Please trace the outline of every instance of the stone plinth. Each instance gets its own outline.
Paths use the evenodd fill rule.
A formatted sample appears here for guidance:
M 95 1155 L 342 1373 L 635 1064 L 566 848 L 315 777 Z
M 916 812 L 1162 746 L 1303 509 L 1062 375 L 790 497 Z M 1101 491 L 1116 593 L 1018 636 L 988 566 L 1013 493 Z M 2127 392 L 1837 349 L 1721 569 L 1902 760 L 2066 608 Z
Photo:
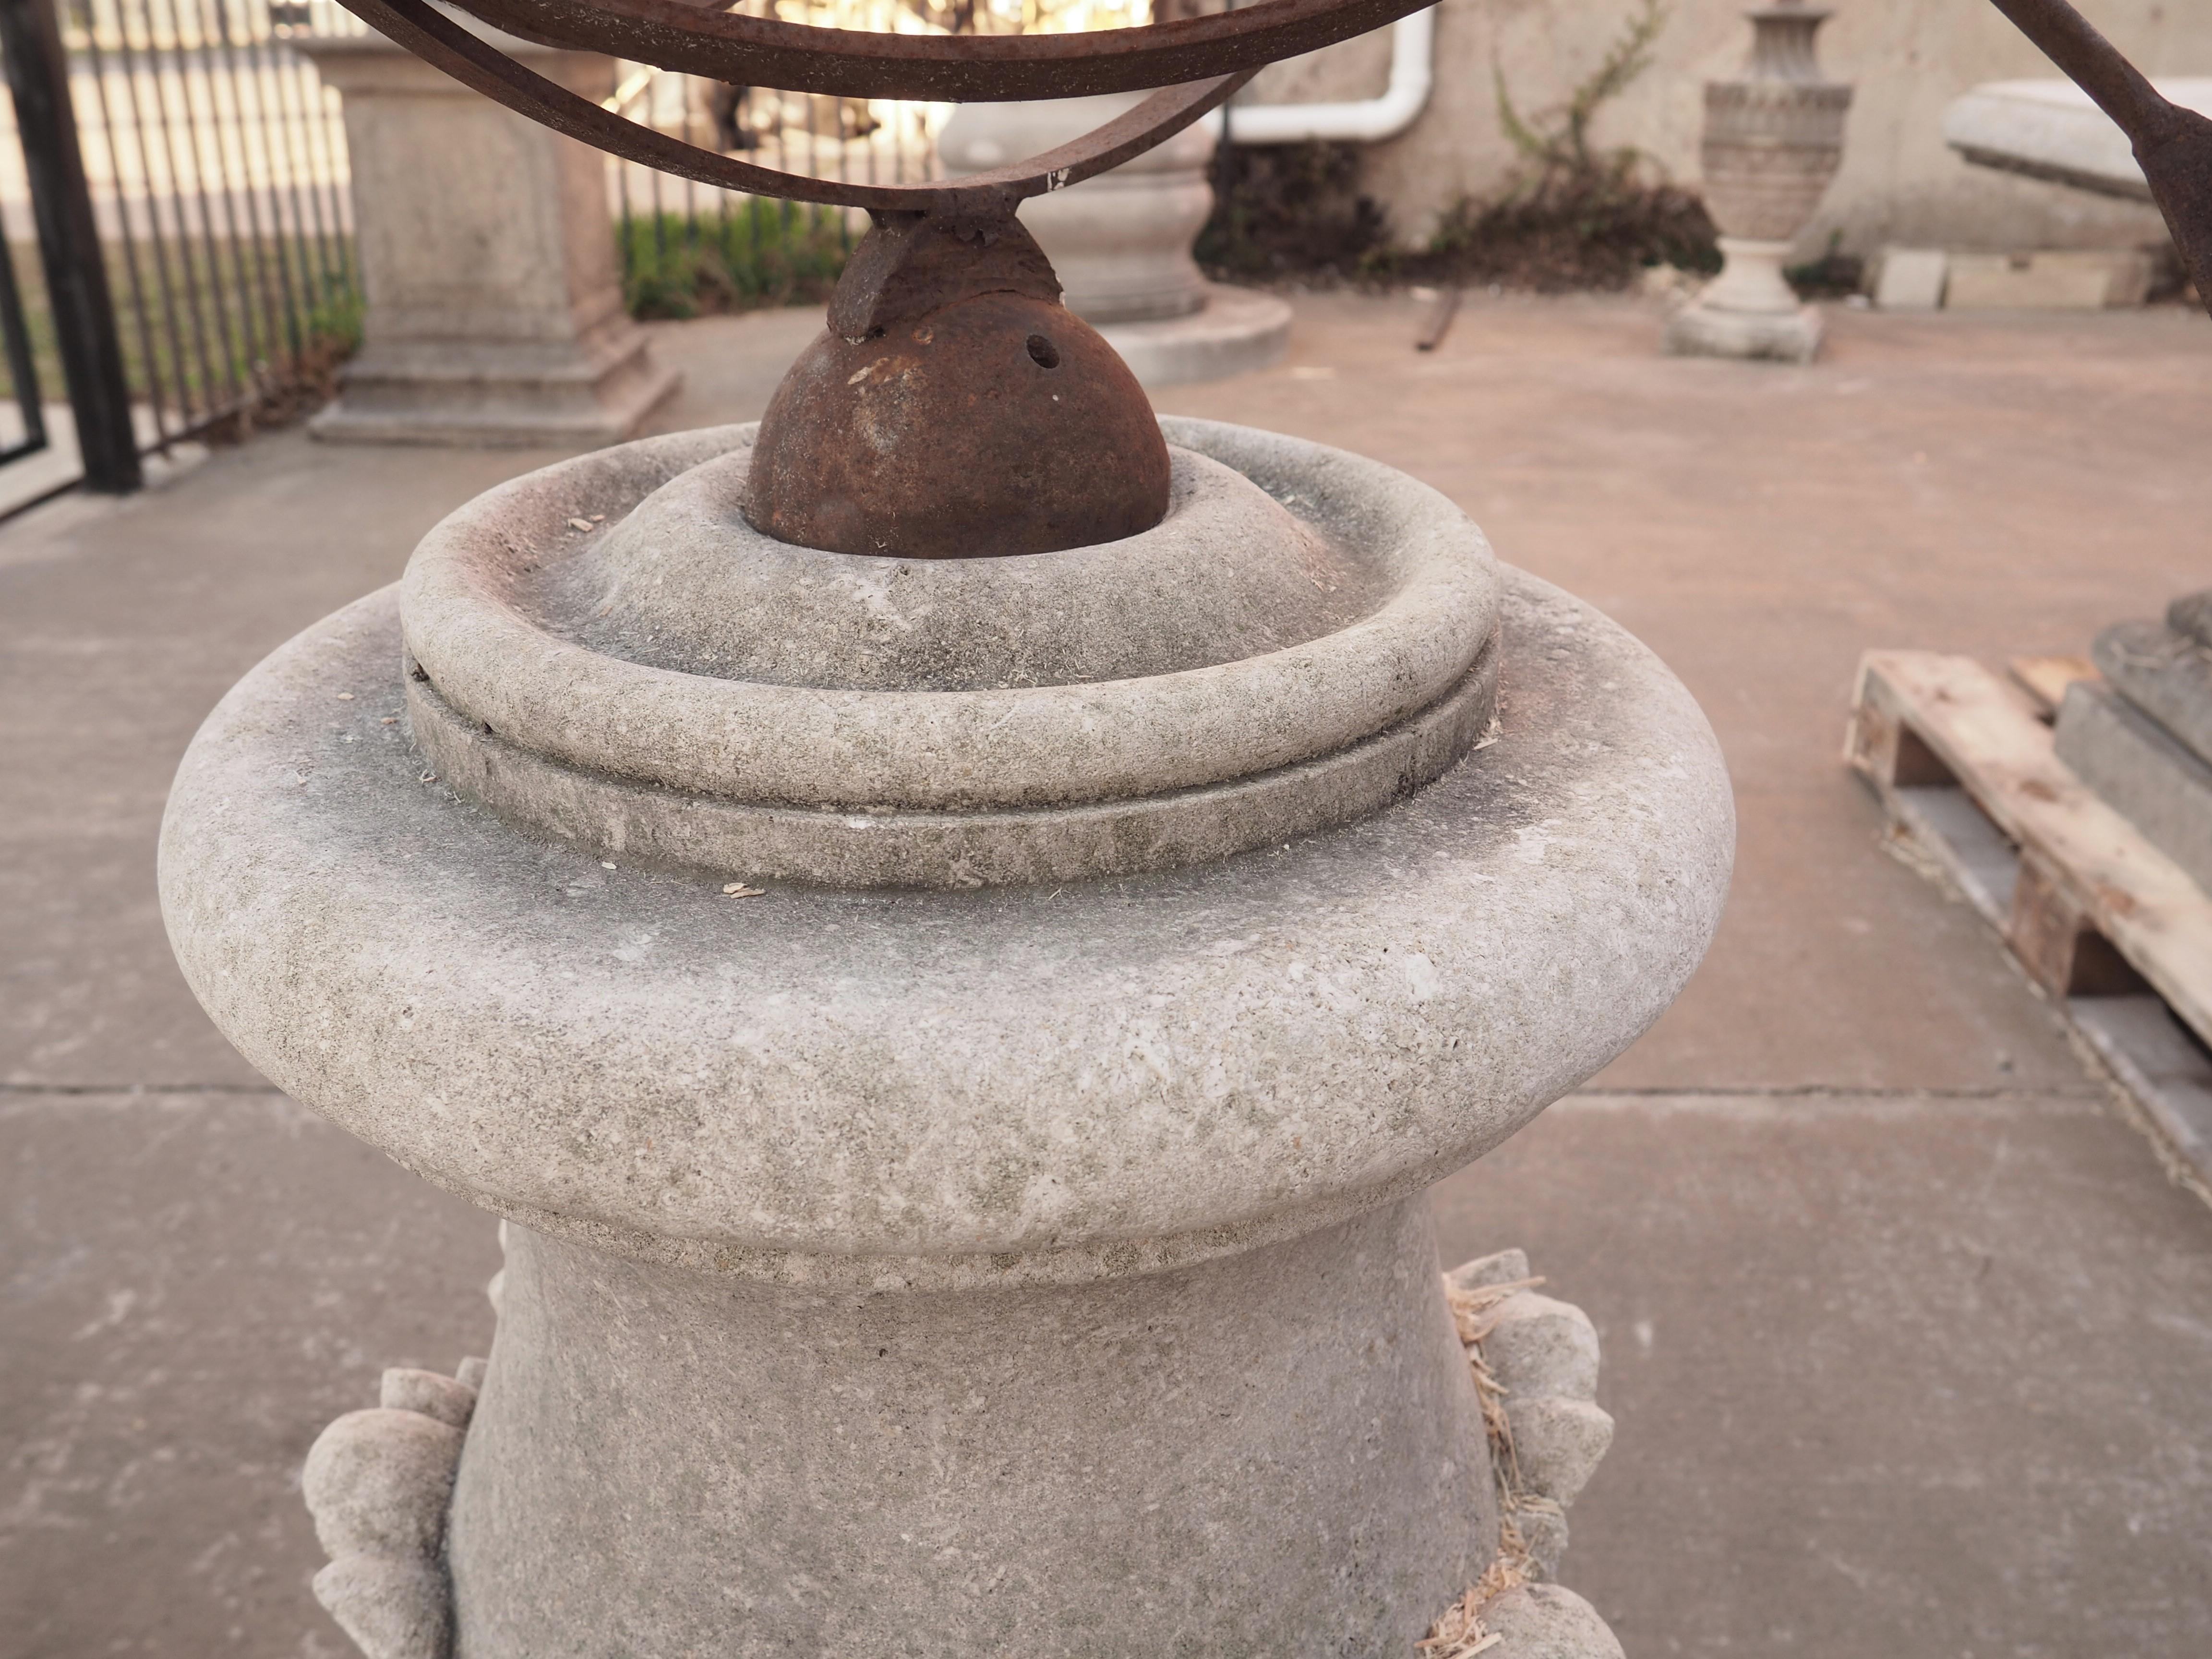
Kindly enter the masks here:
M 1066 307 L 1099 330 L 1147 387 L 1218 379 L 1271 366 L 1287 351 L 1291 308 L 1279 296 L 1206 282 L 1191 254 L 1192 244 L 1212 211 L 1213 192 L 1209 173 L 1216 142 L 1213 123 L 1202 121 L 1117 169 L 1022 204 L 1021 218 L 1061 276 Z M 939 157 L 952 177 L 984 170 L 1068 142 L 1139 102 L 1139 94 L 1118 94 L 1046 102 L 962 105 L 939 138 Z
M 187 978 L 222 1027 L 279 1087 L 509 1224 L 498 1332 L 478 1393 L 395 1372 L 383 1406 L 333 1425 L 310 1464 L 328 1604 L 380 1659 L 587 1653 L 1402 1654 L 1498 1563 L 1541 1578 L 1566 1539 L 1562 1516 L 1608 1438 L 1588 1320 L 1528 1291 L 1517 1256 L 1440 1276 L 1423 1189 L 1510 1135 L 1656 1019 L 1699 960 L 1725 896 L 1734 821 L 1722 757 L 1696 704 L 1648 651 L 1586 605 L 1495 562 L 1476 526 L 1425 485 L 1342 452 L 1230 426 L 1166 420 L 1176 493 L 1157 530 L 1065 553 L 929 562 L 818 552 L 763 538 L 740 513 L 753 428 L 659 438 L 562 463 L 487 493 L 425 538 L 404 581 L 319 623 L 256 669 L 210 718 L 182 766 L 163 832 L 164 909 Z M 1583 1602 L 1543 1584 L 1487 1601 L 1498 1659 L 1613 1659 L 1620 1650 Z
M 2212 891 L 2212 767 L 2130 701 L 2093 683 L 2078 682 L 2069 687 L 2056 722 L 2056 752 L 2078 776 L 2208 891 Z
M 1811 362 L 1817 354 L 1825 327 L 1817 309 L 1801 301 L 1782 272 L 1792 244 L 1787 240 L 1756 240 L 1723 235 L 1718 240 L 1724 261 L 1723 271 L 1668 320 L 1664 343 L 1669 354 L 1799 362 Z
M 2212 890 L 2212 592 L 2197 592 L 2174 600 L 2163 623 L 2147 621 L 2122 623 L 2105 630 L 2095 641 L 2093 655 L 2105 683 L 2078 682 L 2069 687 L 2055 724 L 2055 751 L 2088 786 L 2208 890 Z
M 609 217 L 602 156 L 475 94 L 378 34 L 295 41 L 343 99 L 366 312 L 362 349 L 341 373 L 339 398 L 311 422 L 311 431 L 322 440 L 385 443 L 597 446 L 623 440 L 678 386 L 679 374 L 653 363 L 646 337 L 625 313 Z M 614 62 L 600 55 L 551 50 L 501 36 L 501 48 L 577 94 L 597 101 L 614 90 Z

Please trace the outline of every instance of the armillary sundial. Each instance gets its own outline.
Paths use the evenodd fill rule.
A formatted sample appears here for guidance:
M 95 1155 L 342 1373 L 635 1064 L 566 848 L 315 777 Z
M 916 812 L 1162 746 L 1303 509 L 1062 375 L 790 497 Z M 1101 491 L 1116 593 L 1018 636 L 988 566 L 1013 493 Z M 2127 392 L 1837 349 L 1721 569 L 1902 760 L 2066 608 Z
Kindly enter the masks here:
M 1096 332 L 1062 307 L 1051 265 L 1014 216 L 1021 201 L 1101 173 L 1170 138 L 1230 97 L 1267 63 L 1341 40 L 1418 9 L 1428 0 L 1280 0 L 1181 21 L 1089 33 L 967 36 L 867 33 L 793 24 L 669 0 L 466 0 L 467 13 L 513 35 L 743 84 L 852 97 L 1000 101 L 1162 89 L 1084 137 L 1048 152 L 955 180 L 880 185 L 793 175 L 696 146 L 622 118 L 521 65 L 423 0 L 344 0 L 363 21 L 457 78 L 518 112 L 625 159 L 726 189 L 867 210 L 876 221 L 836 292 L 827 335 L 794 366 L 764 421 L 745 512 L 755 526 L 785 540 L 843 552 L 934 557 L 1046 551 L 1109 541 L 1158 525 L 1169 506 L 1168 451 L 1137 380 Z

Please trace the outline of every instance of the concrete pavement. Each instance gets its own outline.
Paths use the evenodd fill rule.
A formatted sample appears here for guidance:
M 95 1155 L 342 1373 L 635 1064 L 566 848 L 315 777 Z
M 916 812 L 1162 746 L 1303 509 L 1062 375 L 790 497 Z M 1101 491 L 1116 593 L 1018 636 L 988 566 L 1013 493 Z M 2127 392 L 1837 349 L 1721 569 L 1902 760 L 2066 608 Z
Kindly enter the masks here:
M 1516 1243 L 1602 1330 L 1617 1444 L 1576 1510 L 1565 1575 L 1611 1618 L 1632 1653 L 2186 1656 L 2212 1650 L 2201 1540 L 2212 1534 L 2212 1214 L 2170 1185 L 1977 920 L 1877 850 L 1878 814 L 1837 759 L 1852 662 L 1870 644 L 2006 653 L 2079 648 L 2096 627 L 2202 583 L 2212 481 L 2199 461 L 2212 412 L 2212 327 L 2188 314 L 1835 316 L 1831 356 L 1808 370 L 1658 358 L 1656 314 L 1634 301 L 1470 299 L 1441 353 L 1414 354 L 1415 303 L 1327 296 L 1303 301 L 1290 363 L 1249 380 L 1162 393 L 1164 410 L 1248 421 L 1365 451 L 1429 479 L 1475 514 L 1504 556 L 1592 598 L 1657 648 L 1705 702 L 1735 770 L 1743 825 L 1735 895 L 1711 960 L 1676 1008 L 1607 1073 L 1437 1194 L 1449 1260 Z M 153 900 L 150 849 L 168 775 L 198 718 L 239 673 L 294 629 L 397 573 L 415 538 L 451 505 L 548 455 L 329 450 L 284 433 L 222 454 L 170 487 L 115 507 L 70 502 L 0 530 L 0 1656 L 340 1655 L 345 1647 L 304 1588 L 318 1559 L 295 1485 L 307 1443 L 392 1363 L 453 1364 L 488 1340 L 491 1224 L 271 1093 L 207 1026 L 170 965 Z M 659 346 L 692 377 L 670 425 L 750 417 L 812 322 L 788 314 L 665 326 Z

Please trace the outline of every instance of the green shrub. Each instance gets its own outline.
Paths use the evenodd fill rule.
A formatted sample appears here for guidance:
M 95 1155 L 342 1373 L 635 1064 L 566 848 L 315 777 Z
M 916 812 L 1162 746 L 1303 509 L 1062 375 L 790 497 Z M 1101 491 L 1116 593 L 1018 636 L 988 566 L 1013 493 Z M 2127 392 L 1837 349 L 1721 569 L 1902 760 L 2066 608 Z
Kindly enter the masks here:
M 1388 244 L 1388 225 L 1382 208 L 1358 191 L 1360 149 L 1353 143 L 1312 141 L 1283 146 L 1228 146 L 1217 176 L 1216 208 L 1199 236 L 1194 252 L 1200 265 L 1218 280 L 1263 281 L 1289 276 L 1340 281 L 1365 274 Z
M 618 242 L 628 307 L 639 319 L 675 319 L 825 301 L 842 271 L 854 235 L 844 215 L 836 210 L 759 198 L 738 198 L 726 210 L 693 216 L 668 213 L 627 219 L 618 226 Z
M 1425 247 L 1393 248 L 1382 210 L 1358 191 L 1359 151 L 1353 145 L 1322 143 L 1236 149 L 1224 165 L 1216 210 L 1198 245 L 1200 261 L 1217 277 L 1490 283 L 1547 291 L 1625 287 L 1649 265 L 1670 264 L 1700 272 L 1718 270 L 1716 229 L 1698 196 L 1656 177 L 1647 158 L 1632 148 L 1596 149 L 1589 135 L 1597 113 L 1650 67 L 1652 46 L 1667 20 L 1658 0 L 1643 0 L 1598 66 L 1557 108 L 1523 116 L 1498 71 L 1494 71 L 1500 124 L 1522 160 L 1503 189 L 1487 198 L 1462 198 L 1443 214 Z
M 1525 117 L 1516 106 L 1500 69 L 1493 69 L 1500 124 L 1522 160 L 1504 190 L 1487 200 L 1462 199 L 1443 215 L 1427 249 L 1398 256 L 1401 275 L 1457 283 L 1490 283 L 1542 291 L 1624 288 L 1646 267 L 1666 264 L 1709 274 L 1720 267 L 1716 230 L 1699 198 L 1652 174 L 1649 159 L 1632 147 L 1596 149 L 1589 135 L 1597 113 L 1650 68 L 1654 43 L 1668 19 L 1658 0 L 1643 0 L 1594 71 L 1555 109 Z

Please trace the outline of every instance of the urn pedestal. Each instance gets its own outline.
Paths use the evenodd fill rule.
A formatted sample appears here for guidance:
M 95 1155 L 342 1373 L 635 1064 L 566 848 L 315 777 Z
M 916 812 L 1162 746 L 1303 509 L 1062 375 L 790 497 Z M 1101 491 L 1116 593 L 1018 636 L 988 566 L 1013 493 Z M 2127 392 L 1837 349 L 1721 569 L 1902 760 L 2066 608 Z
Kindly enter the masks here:
M 1664 343 L 1670 353 L 1809 362 L 1817 353 L 1823 327 L 1817 310 L 1800 301 L 1783 274 L 1790 247 L 1840 166 L 1844 124 L 1852 93 L 1850 86 L 1822 80 L 1815 53 L 1815 33 L 1830 13 L 1809 9 L 1799 0 L 1778 0 L 1778 3 L 1747 13 L 1755 28 L 1753 57 L 1744 80 L 1706 84 L 1705 125 L 1701 149 L 1704 198 L 1720 232 L 1723 270 L 1668 321 Z
M 1192 244 L 1212 212 L 1215 125 L 1204 121 L 1111 172 L 1024 203 L 1021 221 L 1046 252 L 1066 287 L 1065 305 L 1099 330 L 1146 386 L 1214 380 L 1270 367 L 1286 353 L 1292 312 L 1279 296 L 1206 281 L 1192 257 Z M 939 138 L 939 154 L 949 175 L 960 177 L 1063 143 L 1135 106 L 1133 96 L 1109 95 L 1044 102 L 964 104 L 957 107 Z
M 331 441 L 503 447 L 603 445 L 629 438 L 681 382 L 678 373 L 654 362 L 647 337 L 625 311 L 607 204 L 604 157 L 465 88 L 378 33 L 295 40 L 343 103 L 366 308 L 361 349 L 341 371 L 338 398 L 309 422 L 315 437 Z M 614 59 L 500 37 L 501 46 L 537 72 L 596 102 L 614 91 Z
M 1571 1500 L 1607 1442 L 1589 1322 L 1533 1291 L 1516 1252 L 1440 1274 L 1423 1194 L 1615 1055 L 1664 1009 L 1703 954 L 1725 895 L 1734 825 L 1723 763 L 1697 705 L 1649 652 L 1584 603 L 1495 562 L 1476 526 L 1429 488 L 1358 456 L 1244 428 L 1168 419 L 1172 499 L 1158 527 L 1115 543 L 1014 557 L 868 558 L 777 542 L 742 512 L 756 428 L 731 428 L 623 445 L 518 478 L 454 513 L 419 546 L 404 580 L 307 629 L 230 692 L 184 759 L 162 834 L 164 911 L 188 980 L 224 1030 L 273 1081 L 414 1170 L 506 1218 L 496 1340 L 459 1379 L 390 1372 L 382 1403 L 333 1424 L 309 1458 L 305 1490 L 331 1561 L 317 1590 L 373 1659 L 635 1653 L 944 1655 L 1399 1654 L 1448 1617 L 1488 1629 L 1495 1659 L 1613 1659 L 1620 1650 L 1588 1606 L 1551 1583 Z

